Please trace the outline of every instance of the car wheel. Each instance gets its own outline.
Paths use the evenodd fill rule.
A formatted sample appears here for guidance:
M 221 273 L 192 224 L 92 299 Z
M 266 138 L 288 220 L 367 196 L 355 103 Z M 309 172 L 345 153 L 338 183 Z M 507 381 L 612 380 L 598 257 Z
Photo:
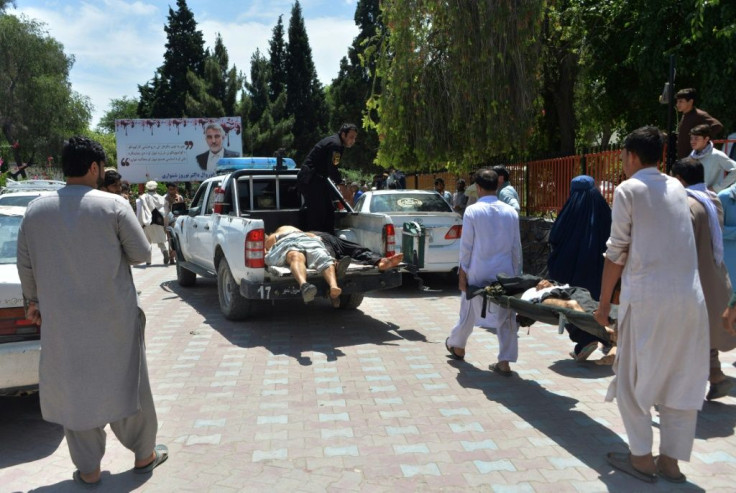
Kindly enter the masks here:
M 195 285 L 196 281 L 196 274 L 193 272 L 182 267 L 180 258 L 178 255 L 176 265 L 177 280 L 179 285 L 183 287 L 190 287 Z
M 240 294 L 239 287 L 231 273 L 226 259 L 222 258 L 218 266 L 217 286 L 219 303 L 221 311 L 227 320 L 241 320 L 247 318 L 251 311 L 252 307 L 252 301 L 245 298 Z
M 346 294 L 340 296 L 340 309 L 353 310 L 358 308 L 364 299 L 364 295 L 355 293 L 353 294 Z

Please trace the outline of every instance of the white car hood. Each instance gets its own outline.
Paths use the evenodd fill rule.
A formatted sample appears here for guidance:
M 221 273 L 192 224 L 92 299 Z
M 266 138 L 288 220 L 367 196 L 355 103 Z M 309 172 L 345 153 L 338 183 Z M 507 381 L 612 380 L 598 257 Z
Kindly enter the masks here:
M 23 300 L 21 286 L 16 264 L 0 264 L 0 308 L 19 307 L 23 306 Z

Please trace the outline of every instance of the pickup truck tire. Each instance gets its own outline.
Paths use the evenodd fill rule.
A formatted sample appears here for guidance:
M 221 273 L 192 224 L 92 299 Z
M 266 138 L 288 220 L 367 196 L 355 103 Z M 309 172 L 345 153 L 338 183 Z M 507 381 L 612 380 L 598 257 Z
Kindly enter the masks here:
M 226 319 L 235 321 L 247 318 L 252 309 L 252 301 L 245 298 L 240 294 L 239 287 L 231 273 L 226 259 L 222 258 L 218 266 L 217 284 L 220 309 Z
M 180 261 L 181 257 L 179 256 L 177 259 L 176 266 L 177 280 L 179 285 L 183 287 L 190 287 L 195 285 L 196 281 L 196 273 L 193 272 L 186 269 L 180 265 Z
M 352 294 L 346 294 L 340 296 L 340 304 L 339 308 L 347 310 L 353 310 L 358 308 L 364 299 L 364 294 L 354 293 Z

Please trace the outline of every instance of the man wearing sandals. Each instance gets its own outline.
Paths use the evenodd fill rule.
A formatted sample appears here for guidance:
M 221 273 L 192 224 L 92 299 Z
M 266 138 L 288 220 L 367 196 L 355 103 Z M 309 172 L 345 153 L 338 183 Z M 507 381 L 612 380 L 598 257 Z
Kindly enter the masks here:
M 610 452 L 606 458 L 614 467 L 647 482 L 655 482 L 658 476 L 673 482 L 685 482 L 685 476 L 679 471 L 678 460 L 689 460 L 693 446 L 698 411 L 702 406 L 709 369 L 709 341 L 708 316 L 699 277 L 695 241 L 686 191 L 678 181 L 659 172 L 656 166 L 662 155 L 662 135 L 656 127 L 643 127 L 626 136 L 621 156 L 627 179 L 616 188 L 613 204 L 611 235 L 607 242 L 599 308 L 594 315 L 599 324 L 607 323 L 613 289 L 619 278 L 622 282 L 618 315 L 618 350 L 614 364 L 615 377 L 608 390 L 606 401 L 616 399 L 629 440 L 630 452 Z M 651 410 L 656 405 L 660 416 L 660 445 L 658 458 L 652 455 L 653 436 Z
M 157 420 L 147 372 L 144 342 L 145 316 L 139 306 L 130 266 L 146 262 L 150 246 L 129 203 L 120 196 L 97 190 L 104 176 L 105 154 L 100 144 L 85 137 L 73 137 L 63 146 L 62 163 L 67 185 L 55 193 L 30 203 L 19 231 L 17 264 L 28 319 L 41 327 L 42 352 L 39 370 L 40 405 L 44 419 L 63 426 L 72 461 L 77 468 L 73 475 L 75 483 L 88 487 L 99 483 L 106 436 L 104 427 L 108 424 L 123 445 L 135 453 L 134 473 L 149 473 L 169 456 L 166 446 L 156 444 Z
M 477 186 L 478 201 L 465 209 L 459 259 L 459 288 L 461 293 L 460 318 L 446 341 L 447 349 L 455 359 L 464 359 L 466 344 L 482 311 L 482 297 L 477 296 L 467 300 L 468 286 L 486 286 L 497 280 L 497 274 L 517 275 L 521 274 L 521 246 L 518 214 L 511 206 L 500 201 L 496 196 L 500 178 L 494 170 L 482 169 L 475 176 L 474 180 Z M 489 369 L 505 376 L 511 376 L 510 363 L 518 359 L 518 326 L 514 312 L 494 304 L 488 304 L 486 319 L 481 319 L 483 327 L 495 328 L 499 343 L 498 362 L 490 365 Z

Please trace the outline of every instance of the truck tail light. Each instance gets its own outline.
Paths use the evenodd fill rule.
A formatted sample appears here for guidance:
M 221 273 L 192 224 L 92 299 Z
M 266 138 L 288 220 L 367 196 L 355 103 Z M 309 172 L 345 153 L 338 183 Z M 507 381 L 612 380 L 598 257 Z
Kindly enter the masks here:
M 385 252 L 385 256 L 388 257 L 395 255 L 395 229 L 393 224 L 386 224 L 383 228 L 383 235 Z
M 0 336 L 36 336 L 40 335 L 40 327 L 25 318 L 25 311 L 23 307 L 16 308 L 8 308 L 0 309 Z
M 217 214 L 222 214 L 224 209 L 225 203 L 225 191 L 222 187 L 217 187 L 214 191 L 215 195 L 213 205 L 213 212 Z
M 451 240 L 458 239 L 461 237 L 462 231 L 462 226 L 460 225 L 454 225 L 449 229 L 444 238 L 447 240 Z
M 247 233 L 245 241 L 245 266 L 248 268 L 264 268 L 265 266 L 264 252 L 265 244 L 265 234 L 263 229 L 254 229 Z

